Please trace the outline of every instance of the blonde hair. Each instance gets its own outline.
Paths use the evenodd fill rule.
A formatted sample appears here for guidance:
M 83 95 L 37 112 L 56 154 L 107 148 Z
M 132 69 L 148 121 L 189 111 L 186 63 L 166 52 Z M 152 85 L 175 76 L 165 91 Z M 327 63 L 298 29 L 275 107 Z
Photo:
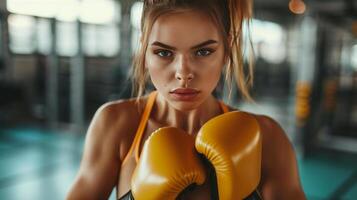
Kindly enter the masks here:
M 148 38 L 153 25 L 157 18 L 165 14 L 178 12 L 184 10 L 194 10 L 201 11 L 209 15 L 216 24 L 223 38 L 226 58 L 228 58 L 228 62 L 225 68 L 225 80 L 227 84 L 230 98 L 232 87 L 232 82 L 235 81 L 243 97 L 248 100 L 252 100 L 248 90 L 252 86 L 253 80 L 253 57 L 251 53 L 248 68 L 248 72 L 245 73 L 243 57 L 243 34 L 242 29 L 244 20 L 247 20 L 247 24 L 249 29 L 249 21 L 252 15 L 252 11 L 251 0 L 144 0 L 143 13 L 142 12 L 141 27 L 142 37 L 138 51 L 134 57 L 132 74 L 133 80 L 133 93 L 138 99 L 144 94 L 146 83 L 148 79 L 148 73 L 145 67 L 145 55 L 148 45 Z M 251 41 L 249 46 L 252 46 Z

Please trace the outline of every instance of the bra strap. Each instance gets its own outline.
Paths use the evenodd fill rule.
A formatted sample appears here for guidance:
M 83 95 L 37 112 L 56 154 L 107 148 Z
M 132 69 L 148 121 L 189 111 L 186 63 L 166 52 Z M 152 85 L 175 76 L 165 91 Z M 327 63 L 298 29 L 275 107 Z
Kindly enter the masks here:
M 141 119 L 136 135 L 136 137 L 134 141 L 135 157 L 135 158 L 138 163 L 140 151 L 139 153 L 140 141 L 142 140 L 143 134 L 145 129 L 152 109 L 157 95 L 157 91 L 154 91 L 149 95 L 146 106 Z
M 229 112 L 229 108 L 228 107 L 223 101 L 219 101 L 220 106 L 222 111 L 223 111 L 223 113 Z
M 123 160 L 122 163 L 122 165 L 126 162 L 134 149 L 135 149 L 135 157 L 136 161 L 138 161 L 139 155 L 138 149 L 143 133 L 145 129 L 146 125 L 148 119 L 157 95 L 157 91 L 153 91 L 155 92 L 150 93 L 142 115 L 140 121 L 139 126 L 136 132 L 135 137 L 131 146 L 127 154 Z

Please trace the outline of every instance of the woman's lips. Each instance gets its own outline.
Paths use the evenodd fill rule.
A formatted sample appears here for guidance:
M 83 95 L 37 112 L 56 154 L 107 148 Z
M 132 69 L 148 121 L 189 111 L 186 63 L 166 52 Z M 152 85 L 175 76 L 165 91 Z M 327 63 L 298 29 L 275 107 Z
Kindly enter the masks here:
M 177 100 L 182 101 L 190 101 L 194 99 L 199 93 L 199 91 L 195 89 L 189 88 L 178 88 L 173 90 L 169 93 Z

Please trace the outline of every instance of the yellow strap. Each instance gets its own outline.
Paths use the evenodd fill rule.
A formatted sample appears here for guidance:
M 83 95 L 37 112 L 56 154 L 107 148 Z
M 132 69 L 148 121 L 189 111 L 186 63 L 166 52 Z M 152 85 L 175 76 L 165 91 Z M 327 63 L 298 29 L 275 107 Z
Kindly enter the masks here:
M 148 119 L 157 95 L 157 91 L 153 91 L 155 92 L 150 93 L 142 115 L 140 121 L 139 126 L 136 132 L 135 137 L 131 146 L 127 154 L 123 160 L 122 163 L 122 165 L 126 162 L 134 149 L 135 149 L 135 157 L 136 161 L 138 161 L 139 155 L 139 147 L 142 136 L 146 126 L 147 122 Z
M 154 103 L 157 95 L 157 91 L 154 91 L 149 95 L 147 103 L 143 114 L 137 131 L 136 137 L 134 141 L 135 149 L 135 159 L 137 163 L 139 160 L 139 156 L 140 152 L 139 151 L 140 143 L 142 139 L 143 134 L 152 109 Z
M 222 101 L 219 101 L 220 106 L 223 112 L 224 113 L 229 112 L 229 109 L 227 105 L 224 105 L 226 104 Z

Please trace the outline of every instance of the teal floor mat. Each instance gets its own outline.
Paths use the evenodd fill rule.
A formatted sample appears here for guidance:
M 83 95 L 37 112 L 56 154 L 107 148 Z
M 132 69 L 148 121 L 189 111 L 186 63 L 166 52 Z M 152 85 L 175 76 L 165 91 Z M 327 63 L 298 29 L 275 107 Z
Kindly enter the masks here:
M 321 152 L 300 160 L 299 161 L 299 166 L 301 181 L 305 192 L 310 199 L 339 199 L 354 200 L 357 196 L 353 196 L 357 191 L 352 186 L 357 183 L 357 179 L 355 175 L 357 172 L 357 157 L 353 155 L 341 153 L 333 153 Z M 348 190 L 348 194 L 346 193 Z

